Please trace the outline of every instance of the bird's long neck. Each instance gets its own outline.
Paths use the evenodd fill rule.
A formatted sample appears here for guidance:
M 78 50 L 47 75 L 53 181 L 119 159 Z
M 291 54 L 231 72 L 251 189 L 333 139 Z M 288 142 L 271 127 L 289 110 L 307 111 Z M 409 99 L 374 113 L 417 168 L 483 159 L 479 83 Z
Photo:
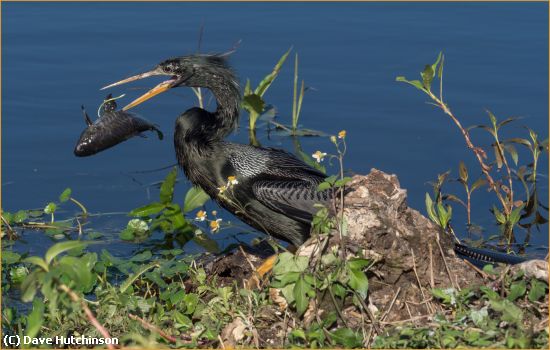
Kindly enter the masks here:
M 239 114 L 240 92 L 238 83 L 232 74 L 226 77 L 222 77 L 218 75 L 214 75 L 205 87 L 211 90 L 217 102 L 217 107 L 215 111 L 211 113 L 213 118 L 211 127 L 213 140 L 222 140 L 237 127 Z

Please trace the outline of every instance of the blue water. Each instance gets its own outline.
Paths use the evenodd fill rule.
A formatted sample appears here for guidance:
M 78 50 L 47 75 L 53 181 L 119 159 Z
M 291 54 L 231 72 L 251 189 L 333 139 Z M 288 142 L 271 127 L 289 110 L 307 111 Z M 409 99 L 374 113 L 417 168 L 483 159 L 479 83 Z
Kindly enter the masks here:
M 228 50 L 241 38 L 242 42 L 231 59 L 244 85 L 247 77 L 256 85 L 290 46 L 300 55 L 300 75 L 311 89 L 306 93 L 300 122 L 303 126 L 333 134 L 343 129 L 348 130 L 348 150 L 344 166 L 356 173 L 367 173 L 374 167 L 398 175 L 411 206 L 424 212 L 424 197 L 436 175 L 451 168 L 456 178 L 459 160 L 464 160 L 470 169 L 478 169 L 474 156 L 466 149 L 462 136 L 442 112 L 427 104 L 423 94 L 411 87 L 394 81 L 398 74 L 417 79 L 419 71 L 442 50 L 445 54 L 444 97 L 465 126 L 489 122 L 484 109 L 490 109 L 500 118 L 520 115 L 524 118 L 502 135 L 528 137 L 522 125 L 535 129 L 542 139 L 548 137 L 548 3 L 229 3 L 2 3 L 2 207 L 8 211 L 43 207 L 66 187 L 94 213 L 125 212 L 155 199 L 159 190 L 149 185 L 162 179 L 168 170 L 144 174 L 134 172 L 165 167 L 175 163 L 172 139 L 174 121 L 177 115 L 197 102 L 189 89 L 176 89 L 139 106 L 136 112 L 160 125 L 166 140 L 135 138 L 90 158 L 76 158 L 72 151 L 84 124 L 79 105 L 84 104 L 92 115 L 105 95 L 97 89 L 111 82 L 145 70 L 168 57 L 197 52 L 199 27 L 205 25 L 201 52 L 220 52 Z M 265 98 L 278 109 L 280 122 L 290 123 L 293 62 L 290 58 Z M 497 233 L 488 210 L 494 195 L 480 190 L 474 196 L 474 221 L 487 228 L 486 235 Z M 124 227 L 129 219 L 122 215 L 110 215 L 92 220 L 93 228 L 114 234 Z M 50 239 L 35 231 L 26 231 L 18 249 L 39 252 L 51 244 Z M 328 138 L 301 138 L 302 148 L 308 153 L 333 150 Z M 116 95 L 125 91 L 127 103 L 158 81 L 150 80 L 113 90 Z M 543 154 L 540 164 L 540 193 L 542 202 L 548 204 L 548 156 Z M 263 145 L 293 149 L 289 138 L 274 135 L 269 140 L 263 128 L 257 132 Z M 130 255 L 137 246 L 128 242 L 109 245 L 116 255 Z M 465 212 L 456 206 L 453 221 L 459 234 L 464 235 Z M 531 239 L 538 246 L 548 246 L 547 225 Z M 240 129 L 231 139 L 247 143 L 247 121 L 243 117 Z M 181 203 L 189 183 L 181 176 L 176 195 Z M 474 142 L 485 147 L 490 141 L 481 131 L 473 131 Z M 233 241 L 225 232 L 215 236 L 223 247 Z M 69 205 L 64 207 L 69 215 L 77 210 Z M 463 197 L 459 186 L 449 189 Z M 520 162 L 529 155 L 520 153 Z

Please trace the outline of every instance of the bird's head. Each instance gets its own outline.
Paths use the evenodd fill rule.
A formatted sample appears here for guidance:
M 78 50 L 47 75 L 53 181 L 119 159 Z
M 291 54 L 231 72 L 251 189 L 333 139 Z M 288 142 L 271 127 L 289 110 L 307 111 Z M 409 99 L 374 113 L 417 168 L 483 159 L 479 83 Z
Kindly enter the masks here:
M 127 110 L 155 96 L 172 88 L 180 86 L 214 88 L 229 83 L 233 85 L 238 89 L 238 85 L 233 72 L 227 63 L 224 55 L 216 55 L 197 54 L 168 59 L 159 64 L 151 70 L 116 82 L 102 88 L 101 90 L 153 76 L 168 76 L 168 79 L 160 83 L 153 88 L 124 107 L 123 110 Z

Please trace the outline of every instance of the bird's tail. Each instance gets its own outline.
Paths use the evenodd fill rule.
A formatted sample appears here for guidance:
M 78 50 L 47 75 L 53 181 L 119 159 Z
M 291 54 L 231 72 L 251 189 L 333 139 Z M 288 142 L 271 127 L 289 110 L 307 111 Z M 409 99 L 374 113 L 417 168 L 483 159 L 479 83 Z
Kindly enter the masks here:
M 527 258 L 504 253 L 502 253 L 486 249 L 475 248 L 461 244 L 455 242 L 454 250 L 459 256 L 467 258 L 472 260 L 478 263 L 503 263 L 512 265 L 521 263 L 528 260 Z

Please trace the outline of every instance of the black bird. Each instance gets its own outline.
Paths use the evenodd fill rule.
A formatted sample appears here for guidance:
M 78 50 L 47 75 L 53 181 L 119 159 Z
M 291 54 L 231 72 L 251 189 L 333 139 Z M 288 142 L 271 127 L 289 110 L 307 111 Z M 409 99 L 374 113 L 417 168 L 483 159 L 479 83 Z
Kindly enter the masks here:
M 302 244 L 310 235 L 312 217 L 317 210 L 314 206 L 317 202 L 326 206 L 331 200 L 332 191 L 317 191 L 318 184 L 322 182 L 326 176 L 285 151 L 272 148 L 264 148 L 227 142 L 223 139 L 236 128 L 239 115 L 240 91 L 236 76 L 223 55 L 189 55 L 166 60 L 151 70 L 108 85 L 103 89 L 153 76 L 170 76 L 168 80 L 162 82 L 122 109 L 127 110 L 169 89 L 180 86 L 208 88 L 217 100 L 217 108 L 213 113 L 197 107 L 189 109 L 176 119 L 174 142 L 178 162 L 193 185 L 200 187 L 223 207 L 256 229 L 298 246 Z M 455 250 L 459 255 L 482 262 L 503 262 L 511 264 L 518 263 L 526 259 L 481 249 L 473 248 L 456 243 Z M 222 190 L 235 179 L 237 184 L 226 191 Z
M 162 75 L 170 77 L 122 109 L 127 110 L 168 89 L 180 86 L 208 88 L 217 100 L 217 109 L 212 112 L 196 107 L 187 110 L 176 119 L 174 142 L 178 162 L 188 179 L 196 186 L 200 187 L 223 207 L 256 229 L 298 246 L 309 237 L 312 217 L 318 209 L 314 207 L 315 203 L 326 203 L 330 200 L 328 191 L 318 192 L 316 187 L 327 177 L 286 151 L 270 148 L 264 148 L 228 142 L 223 139 L 237 127 L 241 96 L 236 76 L 223 55 L 209 55 L 199 54 L 169 59 L 163 62 L 150 71 L 116 82 L 103 89 L 148 77 Z

